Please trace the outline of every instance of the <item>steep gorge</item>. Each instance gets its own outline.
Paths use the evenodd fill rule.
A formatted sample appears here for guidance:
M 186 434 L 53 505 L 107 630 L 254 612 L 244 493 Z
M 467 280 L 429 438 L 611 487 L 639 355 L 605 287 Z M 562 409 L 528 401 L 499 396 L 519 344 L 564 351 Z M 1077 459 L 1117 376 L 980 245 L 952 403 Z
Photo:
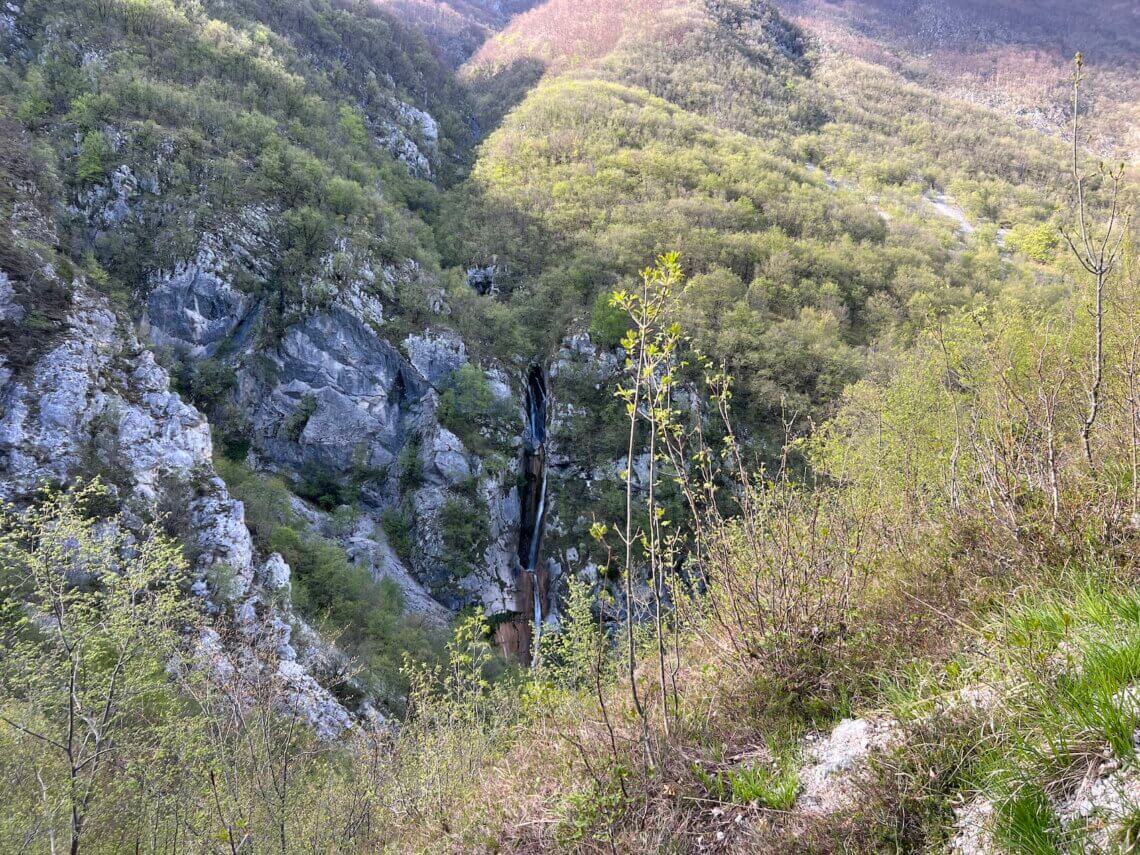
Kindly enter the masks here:
M 457 77 L 407 24 L 380 11 L 322 3 L 171 4 L 142 21 L 121 5 L 71 0 L 62 7 L 8 4 L 0 23 L 5 120 L 0 142 L 34 164 L 0 199 L 0 214 L 27 264 L 0 254 L 0 282 L 14 281 L 26 306 L 11 329 L 57 342 L 69 333 L 57 307 L 29 284 L 47 264 L 53 289 L 97 290 L 122 327 L 137 327 L 140 347 L 172 376 L 176 392 L 209 418 L 214 443 L 194 460 L 287 487 L 289 510 L 267 524 L 256 507 L 226 506 L 227 524 L 258 529 L 256 567 L 309 536 L 335 546 L 362 588 L 395 584 L 408 621 L 438 624 L 474 605 L 493 618 L 500 647 L 521 663 L 531 660 L 544 625 L 554 621 L 561 573 L 602 585 L 588 521 L 612 516 L 621 468 L 612 387 L 622 359 L 600 295 L 629 280 L 659 251 L 679 249 L 694 280 L 683 318 L 743 380 L 738 401 L 761 447 L 784 401 L 815 418 L 863 371 L 868 341 L 904 333 L 934 298 L 963 304 L 979 291 L 1033 278 L 1010 252 L 999 256 L 985 230 L 1008 218 L 1050 216 L 1036 186 L 1018 187 L 1017 206 L 986 207 L 969 242 L 924 217 L 920 201 L 928 183 L 1010 188 L 1000 155 L 966 161 L 918 141 L 886 168 L 853 143 L 926 114 L 933 130 L 977 124 L 1005 146 L 1004 125 L 977 113 L 966 123 L 932 95 L 914 92 L 901 120 L 883 102 L 852 95 L 869 117 L 844 115 L 807 37 L 760 0 L 703 3 L 667 0 L 606 4 L 520 3 L 447 4 L 479 21 L 479 38 L 510 22 L 467 69 L 517 61 L 543 67 L 506 100 L 520 105 L 477 143 L 470 119 L 482 97 L 499 97 L 493 75 Z M 95 424 L 76 435 L 76 464 L 48 479 L 60 487 L 93 474 L 124 475 L 119 461 L 99 458 L 104 432 Z M 323 566 L 294 566 L 293 587 L 314 620 L 331 599 Z M 24 439 L 15 435 L 6 447 L 2 475 L 26 498 L 37 485 L 17 469 Z M 199 482 L 187 471 L 151 486 L 155 508 Z M 32 230 L 22 222 L 36 193 L 53 228 Z M 830 187 L 803 164 L 820 161 L 844 182 Z M 207 592 L 223 558 L 199 567 L 199 590 Z M 463 270 L 490 271 L 487 288 L 469 288 Z M 175 418 L 164 430 L 170 450 L 181 442 Z M 15 346 L 4 358 L 11 369 L 24 357 Z M 153 57 L 166 44 L 177 47 L 161 65 Z M 202 426 L 182 425 L 202 445 Z M 215 603 L 227 615 L 243 603 Z

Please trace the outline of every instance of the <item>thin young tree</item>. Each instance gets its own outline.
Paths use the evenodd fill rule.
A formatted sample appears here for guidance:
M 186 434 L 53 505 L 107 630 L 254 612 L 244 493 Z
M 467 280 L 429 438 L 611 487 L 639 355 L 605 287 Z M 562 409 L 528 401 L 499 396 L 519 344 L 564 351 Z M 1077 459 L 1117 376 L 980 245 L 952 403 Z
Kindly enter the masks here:
M 1080 431 L 1086 462 L 1093 467 L 1092 434 L 1101 410 L 1105 368 L 1105 344 L 1104 321 L 1106 302 L 1106 286 L 1118 262 L 1125 237 L 1129 231 L 1130 215 L 1122 212 L 1125 166 L 1122 162 L 1113 168 L 1099 162 L 1094 174 L 1085 173 L 1081 163 L 1081 87 L 1085 79 L 1083 54 L 1077 52 L 1072 85 L 1071 177 L 1073 188 L 1073 223 L 1061 227 L 1062 234 L 1074 257 L 1093 280 L 1093 305 L 1091 311 L 1094 327 L 1094 342 L 1087 393 L 1088 397 L 1087 411 Z M 1090 181 L 1094 176 L 1107 184 L 1107 213 L 1101 226 L 1096 225 L 1090 202 Z
M 664 596 L 661 527 L 662 520 L 655 493 L 658 422 L 671 381 L 662 376 L 670 374 L 672 357 L 681 332 L 676 326 L 661 328 L 674 290 L 682 278 L 679 255 L 672 253 L 660 257 L 656 266 L 642 270 L 640 286 L 634 291 L 615 291 L 610 303 L 628 314 L 632 326 L 621 343 L 627 354 L 626 368 L 631 382 L 618 388 L 616 395 L 625 403 L 629 427 L 625 470 L 622 474 L 625 484 L 625 527 L 618 533 L 624 549 L 623 574 L 625 589 L 627 668 L 632 700 L 640 720 L 647 756 L 652 757 L 647 711 L 638 691 L 634 603 L 635 547 L 640 545 L 648 557 L 655 601 L 655 628 L 657 636 L 658 667 L 664 732 L 669 733 L 665 659 L 664 623 L 661 600 Z M 649 462 L 646 490 L 646 502 L 649 520 L 648 530 L 635 524 L 636 499 L 634 493 L 636 463 L 642 451 L 641 429 L 643 422 L 648 422 Z
M 142 768 L 164 756 L 162 717 L 174 709 L 165 668 L 179 650 L 182 632 L 198 619 L 181 593 L 187 566 L 179 548 L 153 529 L 131 539 L 119 519 L 100 522 L 83 509 L 102 495 L 97 485 L 75 493 L 51 496 L 23 514 L 7 511 L 0 534 L 0 564 L 7 587 L 0 592 L 0 690 L 0 726 L 22 736 L 28 761 L 44 771 L 40 778 L 46 810 L 58 802 L 66 812 L 68 851 L 78 853 L 102 804 L 110 812 L 125 801 L 115 796 L 133 768 Z M 52 851 L 57 836 L 50 814 L 45 820 Z M 114 817 L 105 817 L 109 826 L 116 826 Z

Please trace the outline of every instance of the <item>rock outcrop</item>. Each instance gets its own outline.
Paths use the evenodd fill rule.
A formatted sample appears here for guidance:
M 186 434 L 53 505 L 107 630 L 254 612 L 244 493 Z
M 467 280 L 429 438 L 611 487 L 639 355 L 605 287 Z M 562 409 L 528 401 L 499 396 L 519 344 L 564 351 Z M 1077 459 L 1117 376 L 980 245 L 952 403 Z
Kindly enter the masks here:
M 870 771 L 869 761 L 873 754 L 885 751 L 899 737 L 898 724 L 890 719 L 860 719 L 844 719 L 828 734 L 816 734 L 805 738 L 803 748 L 805 762 L 800 773 L 801 789 L 796 802 L 796 811 L 811 815 L 829 815 L 851 808 L 858 800 L 861 782 Z
M 461 607 L 480 603 L 491 615 L 508 610 L 513 600 L 519 522 L 516 460 L 496 474 L 453 433 L 438 422 L 439 397 L 454 385 L 456 372 L 469 362 L 466 346 L 457 334 L 442 327 L 404 335 L 402 341 L 387 333 L 384 300 L 404 283 L 418 283 L 422 273 L 415 264 L 381 265 L 354 254 L 354 276 L 317 302 L 315 284 L 308 305 L 272 340 L 256 329 L 263 307 L 234 284 L 239 277 L 261 275 L 251 259 L 272 248 L 272 238 L 261 229 L 259 217 L 251 215 L 224 233 L 204 237 L 196 257 L 152 278 L 145 329 L 154 344 L 168 346 L 190 362 L 209 357 L 226 361 L 237 376 L 232 408 L 241 414 L 255 464 L 296 482 L 316 478 L 340 485 L 350 485 L 370 543 L 344 544 L 375 577 L 393 579 L 404 592 L 409 608 L 437 622 Z M 486 506 L 489 531 L 484 565 L 458 579 L 443 565 L 441 517 L 448 502 L 461 495 Z M 403 514 L 411 530 L 411 552 L 402 556 L 373 532 L 382 531 L 384 514 Z M 497 400 L 509 407 L 514 397 L 508 384 L 501 379 L 490 387 Z
M 121 502 L 128 518 L 141 519 L 164 511 L 182 516 L 172 521 L 194 558 L 195 591 L 211 613 L 228 604 L 241 611 L 262 602 L 259 592 L 265 588 L 280 588 L 289 571 L 278 555 L 259 565 L 242 508 L 213 471 L 211 433 L 206 419 L 171 390 L 168 374 L 100 298 L 77 281 L 72 297 L 72 308 L 61 334 L 30 367 L 16 375 L 6 367 L 0 368 L 0 497 L 15 504 L 32 500 L 43 486 L 67 486 L 83 478 L 101 477 Z M 291 703 L 320 732 L 331 738 L 351 724 L 347 711 L 308 672 L 287 639 L 275 647 L 274 669 L 278 670 Z M 286 606 L 265 606 L 265 617 L 286 630 L 293 619 Z M 249 653 L 239 649 L 226 652 L 240 659 Z M 227 580 L 224 587 L 212 581 L 222 576 Z

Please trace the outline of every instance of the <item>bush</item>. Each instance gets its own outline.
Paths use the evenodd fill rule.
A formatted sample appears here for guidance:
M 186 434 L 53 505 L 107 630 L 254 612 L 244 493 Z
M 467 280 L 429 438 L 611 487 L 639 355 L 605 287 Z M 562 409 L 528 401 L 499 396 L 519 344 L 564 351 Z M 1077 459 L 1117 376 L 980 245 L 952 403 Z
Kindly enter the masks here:
M 358 486 L 348 479 L 325 467 L 315 464 L 307 464 L 294 482 L 294 491 L 297 495 L 314 503 L 323 510 L 331 512 L 343 506 L 353 504 L 358 498 Z
M 236 386 L 237 378 L 233 369 L 222 361 L 210 357 L 199 361 L 182 363 L 175 374 L 179 392 L 189 399 L 195 406 L 209 413 L 213 413 Z
M 76 177 L 80 183 L 87 184 L 97 183 L 106 177 L 110 158 L 112 153 L 111 148 L 104 135 L 98 131 L 90 131 L 84 135 L 81 142 L 76 163 Z
M 364 190 L 359 184 L 353 181 L 337 177 L 330 180 L 325 188 L 325 203 L 332 212 L 342 217 L 349 217 L 362 208 L 365 202 Z
M 296 443 L 300 438 L 309 420 L 315 413 L 318 407 L 318 403 L 315 396 L 311 394 L 306 394 L 294 410 L 281 424 L 279 434 L 281 438 Z
M 438 415 L 439 423 L 459 437 L 468 450 L 483 456 L 494 449 L 496 435 L 503 441 L 496 444 L 501 445 L 506 441 L 505 422 L 513 416 L 509 402 L 497 400 L 485 373 L 474 365 L 466 363 L 453 374 L 450 387 L 441 394 Z
M 453 497 L 445 502 L 440 513 L 440 519 L 443 553 L 443 563 L 454 578 L 463 578 L 485 563 L 484 553 L 489 543 L 490 519 L 485 503 L 479 498 Z
M 412 551 L 412 526 L 405 511 L 398 507 L 385 508 L 381 515 L 381 525 L 387 542 L 401 559 L 405 561 L 410 560 Z
M 594 302 L 589 330 L 593 342 L 600 347 L 608 349 L 614 348 L 622 341 L 629 327 L 629 319 L 627 314 L 619 308 L 612 305 L 609 293 L 603 292 L 598 294 Z
M 1049 263 L 1054 257 L 1060 238 L 1057 228 L 1051 223 L 1031 224 L 1020 223 L 1012 228 L 1006 238 L 1007 246 L 1040 263 Z
M 364 668 L 362 678 L 388 707 L 399 709 L 408 684 L 400 669 L 406 654 L 418 659 L 433 658 L 437 641 L 429 631 L 403 616 L 403 595 L 391 581 L 375 582 L 366 569 L 352 565 L 341 546 L 305 529 L 305 522 L 290 508 L 288 487 L 279 479 L 257 475 L 240 463 L 220 460 L 215 463 L 234 496 L 245 503 L 247 521 L 262 552 L 279 552 L 293 570 L 293 602 L 303 615 L 320 622 L 342 648 L 355 656 Z

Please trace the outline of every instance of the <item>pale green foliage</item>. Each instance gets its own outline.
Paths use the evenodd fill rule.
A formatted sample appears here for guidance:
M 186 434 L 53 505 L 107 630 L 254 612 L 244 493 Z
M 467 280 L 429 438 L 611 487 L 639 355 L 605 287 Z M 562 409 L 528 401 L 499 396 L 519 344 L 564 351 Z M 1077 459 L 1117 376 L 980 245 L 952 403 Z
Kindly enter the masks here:
M 472 725 L 486 721 L 486 702 L 495 689 L 489 678 L 488 669 L 494 660 L 494 651 L 487 639 L 487 623 L 483 615 L 476 612 L 458 622 L 446 647 L 446 658 L 441 664 L 432 665 L 407 664 L 410 684 L 409 705 L 415 719 L 422 722 L 430 721 L 436 714 L 449 718 L 457 715 L 468 717 Z
M 19 836 L 29 827 L 77 845 L 87 833 L 108 833 L 149 801 L 161 802 L 179 759 L 179 745 L 167 743 L 168 729 L 180 710 L 166 669 L 179 649 L 181 634 L 198 621 L 180 592 L 187 570 L 179 549 L 152 529 L 136 540 L 129 537 L 118 519 L 104 525 L 85 515 L 85 506 L 102 498 L 95 486 L 71 496 L 55 495 L 21 515 L 7 514 L 0 538 L 0 568 L 3 574 L 0 626 L 4 655 L 0 660 L 0 743 L 5 747 L 0 765 L 8 782 L 9 808 L 0 819 L 0 848 L 17 851 Z M 34 768 L 39 782 L 40 799 L 25 801 L 29 792 L 21 779 Z
M 111 148 L 102 132 L 93 130 L 87 132 L 82 139 L 79 150 L 76 167 L 76 176 L 82 183 L 94 183 L 103 179 L 106 175 Z
M 1023 512 L 1033 510 L 1016 497 L 1027 491 L 1045 498 L 1047 507 L 1055 487 L 1060 494 L 1063 470 L 1072 456 L 1065 450 L 1079 433 L 1081 422 L 1079 354 L 1087 342 L 1088 328 L 1064 305 L 1037 312 L 1022 305 L 960 312 L 932 326 L 903 357 L 888 383 L 865 381 L 848 389 L 840 412 L 809 444 L 814 465 L 868 495 L 889 498 L 889 506 L 905 510 L 911 519 L 937 519 L 951 508 L 997 507 L 1003 524 L 1016 529 Z M 1057 495 L 1058 507 L 1048 515 L 1059 515 L 1064 496 Z
M 364 147 L 368 140 L 364 118 L 359 111 L 343 103 L 338 109 L 338 127 L 349 143 L 357 147 Z
M 578 688 L 590 686 L 599 669 L 609 670 L 611 663 L 604 650 L 605 642 L 593 610 L 595 599 L 590 586 L 576 579 L 568 581 L 566 598 L 561 608 L 559 632 L 543 634 L 541 641 L 540 669 L 535 681 L 563 688 Z
M 1040 263 L 1048 263 L 1053 259 L 1054 253 L 1060 241 L 1060 236 L 1055 226 L 1051 223 L 1033 224 L 1018 223 L 1006 237 L 1007 244 L 1011 248 Z
M 763 807 L 779 810 L 788 810 L 794 803 L 799 787 L 798 767 L 793 759 L 781 759 L 775 767 L 760 765 L 748 766 L 728 772 L 727 777 L 733 801 L 742 804 L 755 803 Z
M 1039 786 L 1029 786 L 1017 792 L 1002 803 L 999 808 L 995 836 L 1006 850 L 1027 855 L 1060 855 L 1062 850 L 1058 843 L 1060 824 L 1055 812 L 1046 795 Z

